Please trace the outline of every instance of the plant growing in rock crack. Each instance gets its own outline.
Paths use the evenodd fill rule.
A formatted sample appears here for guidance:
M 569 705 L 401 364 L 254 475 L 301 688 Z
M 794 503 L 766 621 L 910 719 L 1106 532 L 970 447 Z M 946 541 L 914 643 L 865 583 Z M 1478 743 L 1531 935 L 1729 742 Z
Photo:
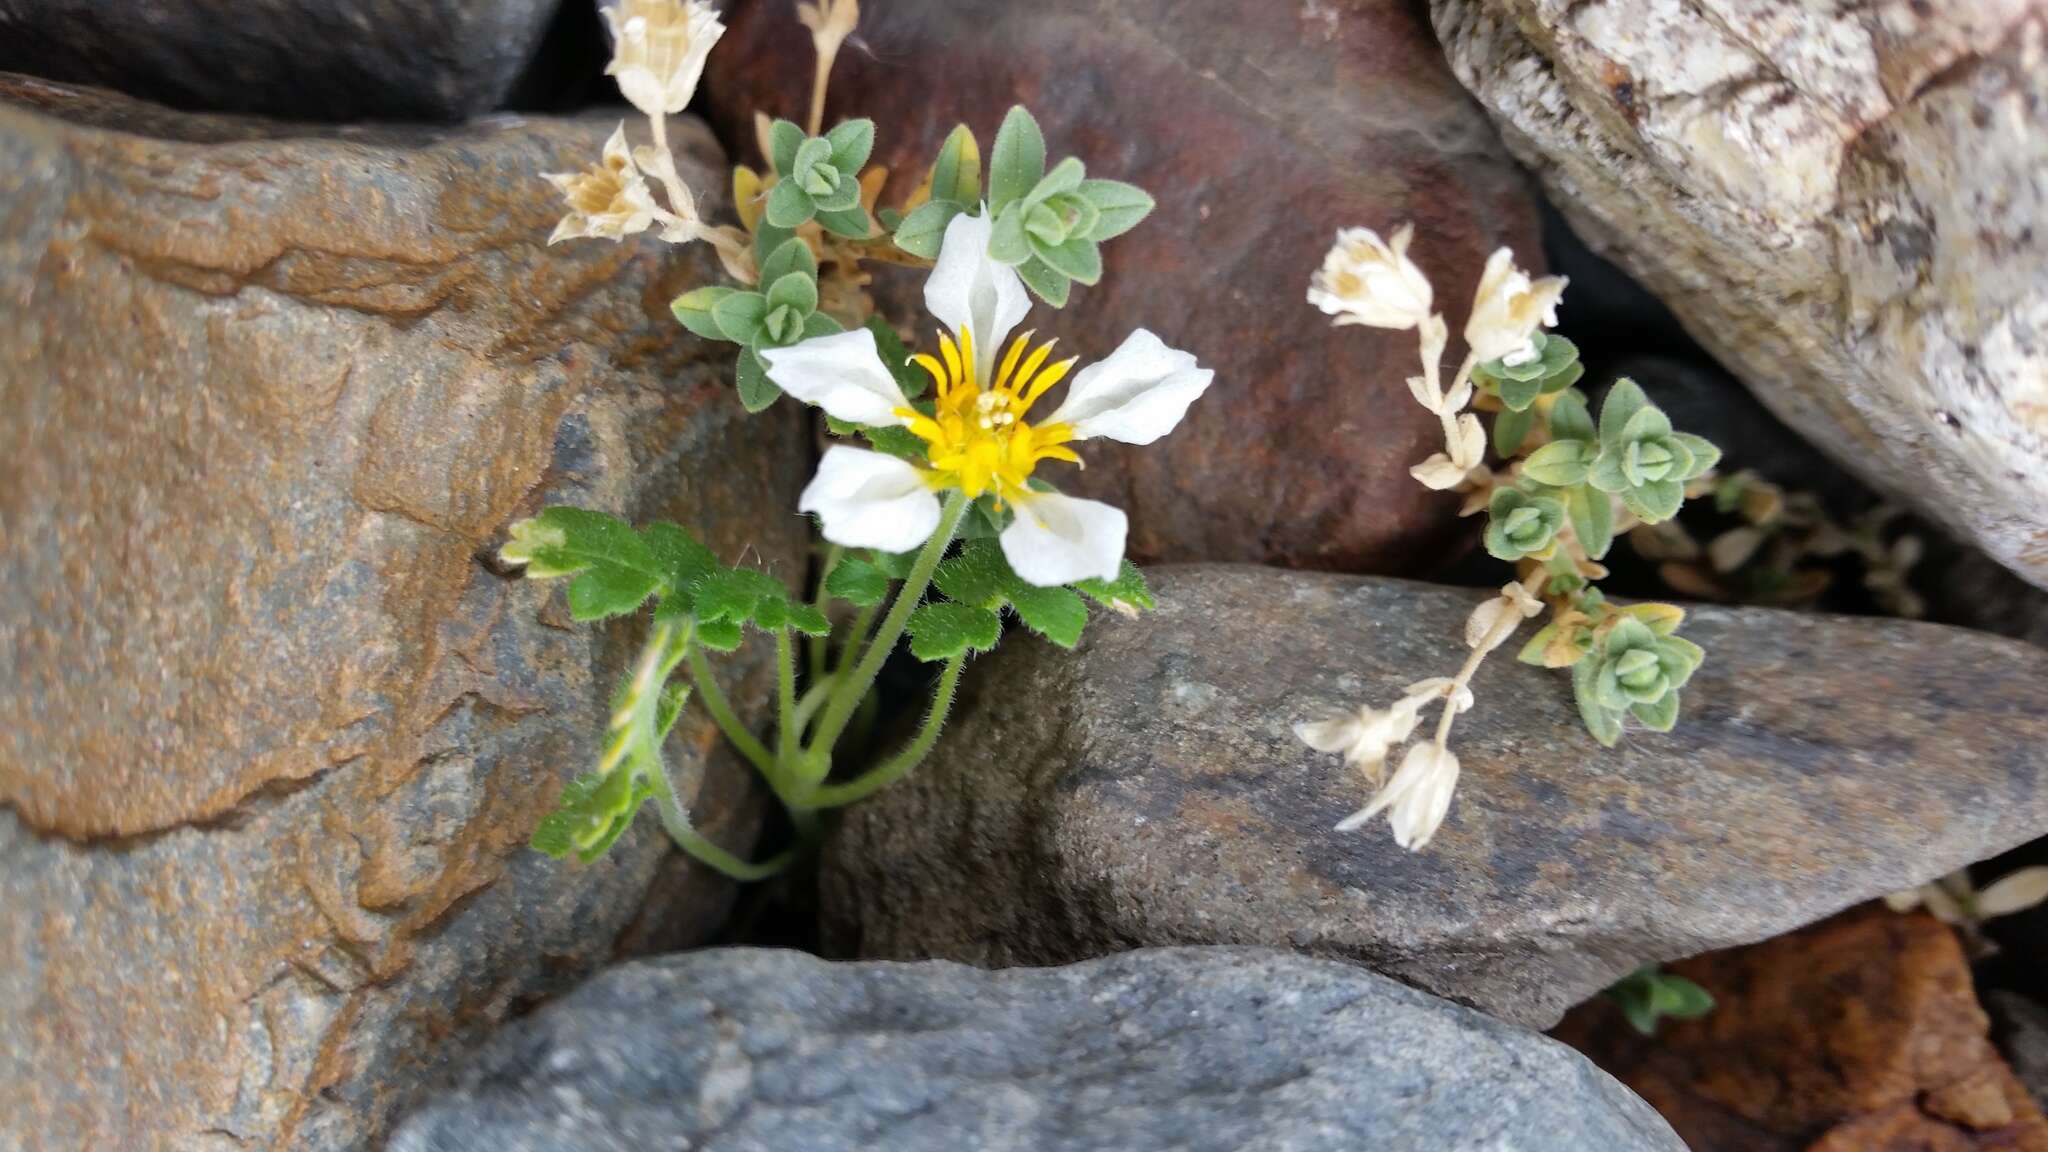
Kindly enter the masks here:
M 1348 831 L 1387 811 L 1397 844 L 1419 850 L 1429 842 L 1448 813 L 1461 766 L 1448 741 L 1456 715 L 1472 707 L 1471 678 L 1487 654 L 1504 644 L 1526 619 L 1552 614 L 1518 653 L 1522 662 L 1569 671 L 1580 715 L 1594 738 L 1611 747 L 1629 724 L 1666 732 L 1677 722 L 1682 688 L 1704 657 L 1699 647 L 1675 634 L 1684 614 L 1672 604 L 1611 604 L 1594 585 L 1617 533 L 1670 521 L 1686 498 L 1709 487 L 1719 450 L 1700 437 L 1677 431 L 1632 380 L 1617 381 L 1595 415 L 1576 384 L 1584 372 L 1572 342 L 1547 333 L 1567 283 L 1561 276 L 1532 279 L 1503 247 L 1484 266 L 1463 333 L 1469 351 L 1445 386 L 1441 366 L 1449 335 L 1428 278 L 1407 255 L 1413 227 L 1404 225 L 1386 239 L 1367 229 L 1343 230 L 1311 283 L 1307 299 L 1341 324 L 1417 331 L 1423 374 L 1407 379 L 1409 390 L 1441 423 L 1446 448 L 1411 469 L 1426 487 L 1465 493 L 1464 514 L 1487 513 L 1483 544 L 1491 555 L 1515 566 L 1517 576 L 1470 614 L 1463 639 L 1470 652 L 1454 676 L 1413 683 L 1390 708 L 1372 706 L 1295 726 L 1299 738 L 1320 751 L 1340 753 L 1366 772 L 1376 791 L 1366 806 L 1336 826 Z M 1392 750 L 1411 739 L 1431 704 L 1441 705 L 1431 737 L 1410 746 L 1389 780 L 1384 769 Z M 1493 413 L 1491 433 L 1468 407 Z M 1486 463 L 1489 443 L 1499 464 Z
M 1604 995 L 1618 1006 L 1631 1027 L 1644 1036 L 1654 1036 L 1660 1021 L 1665 1018 L 1688 1020 L 1700 1018 L 1712 1011 L 1716 1002 L 1709 992 L 1694 981 L 1663 971 L 1655 963 L 1643 966 L 1605 990 Z
M 535 579 L 566 579 L 571 615 L 589 622 L 651 610 L 646 644 L 615 699 L 596 768 L 572 782 L 532 840 L 540 851 L 589 860 L 605 852 L 650 799 L 671 838 L 699 861 L 739 879 L 775 873 L 813 840 L 821 812 L 859 800 L 910 771 L 935 744 L 968 657 L 997 646 L 1005 612 L 1056 646 L 1077 644 L 1093 602 L 1128 615 L 1153 606 L 1143 578 L 1123 554 L 1128 522 L 1116 507 L 1059 493 L 1043 466 L 1080 463 L 1079 445 L 1096 437 L 1143 445 L 1171 432 L 1213 375 L 1142 328 L 1102 360 L 1084 367 L 1018 328 L 1034 295 L 1055 307 L 1102 274 L 1101 243 L 1135 226 L 1153 201 L 1132 185 L 1087 177 L 1078 159 L 1048 166 L 1040 128 L 1024 108 L 1010 110 L 993 142 L 985 187 L 977 138 L 964 124 L 947 136 L 925 180 L 900 207 L 876 207 L 887 172 L 868 166 L 876 126 L 856 119 L 821 132 L 825 88 L 836 53 L 858 20 L 856 0 L 799 5 L 818 52 L 808 126 L 759 119 L 767 170 L 734 169 L 737 226 L 705 223 L 668 150 L 664 118 L 683 109 L 722 26 L 699 0 L 617 0 L 603 10 L 617 44 L 610 72 L 649 122 L 653 144 L 628 148 L 623 124 L 590 171 L 553 177 L 572 209 L 553 236 L 619 239 L 654 228 L 665 243 L 709 242 L 734 284 L 698 287 L 674 301 L 673 313 L 692 334 L 737 345 L 736 398 L 753 413 L 788 395 L 824 411 L 831 433 L 868 442 L 828 446 L 798 506 L 816 517 L 825 543 L 813 594 L 799 599 L 768 572 L 724 565 L 684 528 L 661 522 L 637 528 L 596 511 L 556 506 L 514 524 L 500 555 Z M 662 743 L 692 695 L 790 812 L 799 843 L 767 862 L 746 862 L 692 828 L 662 761 Z M 930 710 L 906 746 L 855 774 L 835 773 L 844 738 L 870 698 L 883 663 L 907 633 L 913 656 L 940 665 Z M 778 708 L 766 739 L 733 712 L 710 663 L 758 633 L 775 645 Z M 866 293 L 868 260 L 929 267 L 924 303 L 939 327 L 933 351 L 911 354 Z

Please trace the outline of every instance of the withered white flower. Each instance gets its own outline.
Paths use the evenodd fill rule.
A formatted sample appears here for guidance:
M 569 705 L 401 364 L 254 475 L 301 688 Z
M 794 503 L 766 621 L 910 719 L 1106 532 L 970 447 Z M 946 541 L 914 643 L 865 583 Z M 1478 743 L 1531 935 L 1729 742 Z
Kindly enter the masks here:
M 1348 832 L 1361 826 L 1385 810 L 1397 845 L 1417 852 L 1428 844 L 1446 817 L 1458 780 L 1461 765 L 1455 754 L 1430 742 L 1412 745 L 1395 774 L 1362 809 L 1341 821 L 1335 830 Z
M 614 0 L 600 8 L 613 38 L 613 57 L 605 72 L 614 77 L 624 97 L 643 113 L 651 117 L 681 112 L 689 103 L 700 80 L 708 53 L 725 30 L 714 8 L 701 0 Z
M 571 210 L 550 236 L 549 244 L 572 238 L 592 237 L 616 240 L 646 230 L 660 212 L 645 181 L 633 161 L 626 144 L 623 121 L 605 144 L 600 162 L 581 172 L 544 175 L 561 191 Z
M 1343 229 L 1309 284 L 1307 300 L 1326 314 L 1336 316 L 1336 325 L 1359 324 L 1399 330 L 1412 329 L 1430 318 L 1434 292 L 1428 278 L 1405 254 L 1413 235 L 1413 224 L 1401 224 L 1385 242 L 1370 228 Z
M 1392 749 L 1411 737 L 1420 720 L 1421 710 L 1451 690 L 1450 705 L 1461 712 L 1470 708 L 1474 699 L 1468 687 L 1457 686 L 1451 678 L 1437 677 L 1410 684 L 1402 698 L 1385 710 L 1362 706 L 1353 711 L 1336 714 L 1317 721 L 1299 722 L 1292 727 L 1297 737 L 1316 751 L 1342 754 L 1348 764 L 1366 771 L 1376 785 L 1383 777 L 1385 761 Z
M 1214 373 L 1144 329 L 1136 330 L 1106 359 L 1076 373 L 1061 404 L 1041 422 L 1025 419 L 1044 394 L 1067 377 L 1077 358 L 1048 363 L 1054 341 L 1032 348 L 1030 331 L 1016 338 L 998 365 L 996 352 L 1028 311 L 1029 299 L 1016 271 L 987 257 L 991 223 L 985 207 L 980 215 L 958 215 L 948 227 L 924 293 L 928 310 L 950 330 L 939 337 L 942 359 L 924 353 L 911 358 L 936 381 L 935 411 L 928 416 L 911 405 L 880 358 L 872 333 L 862 328 L 762 351 L 770 380 L 797 399 L 853 424 L 905 427 L 925 443 L 928 467 L 870 450 L 834 445 L 822 457 L 816 476 L 800 497 L 799 510 L 820 515 L 825 539 L 845 546 L 907 551 L 925 543 L 941 520 L 940 491 L 957 490 L 973 500 L 989 493 L 1015 516 L 998 541 L 1015 574 L 1034 585 L 1051 586 L 1088 578 L 1113 579 L 1120 569 L 1127 531 L 1126 514 L 1109 504 L 1035 489 L 1029 481 L 1041 460 L 1081 461 L 1069 444 L 1099 437 L 1142 446 L 1168 434 L 1210 384 Z
M 1471 648 L 1489 652 L 1505 641 L 1513 632 L 1512 627 L 1496 631 L 1503 619 L 1512 615 L 1518 627 L 1520 620 L 1536 617 L 1544 610 L 1544 603 L 1534 596 L 1517 580 L 1502 585 L 1501 594 L 1478 605 L 1467 619 L 1465 630 L 1465 643 Z
M 1510 365 L 1524 363 L 1537 355 L 1531 337 L 1539 326 L 1548 327 L 1556 325 L 1556 309 L 1568 281 L 1565 277 L 1549 276 L 1532 282 L 1527 272 L 1516 266 L 1510 249 L 1503 247 L 1492 253 L 1484 268 L 1465 329 L 1465 339 L 1473 356 L 1481 363 L 1504 359 Z
M 1456 487 L 1465 481 L 1469 473 L 1483 464 L 1486 440 L 1483 426 L 1475 414 L 1465 413 L 1458 417 L 1454 425 L 1455 435 L 1448 437 L 1447 452 L 1436 453 L 1411 469 L 1411 475 L 1425 486 L 1435 490 L 1447 490 Z

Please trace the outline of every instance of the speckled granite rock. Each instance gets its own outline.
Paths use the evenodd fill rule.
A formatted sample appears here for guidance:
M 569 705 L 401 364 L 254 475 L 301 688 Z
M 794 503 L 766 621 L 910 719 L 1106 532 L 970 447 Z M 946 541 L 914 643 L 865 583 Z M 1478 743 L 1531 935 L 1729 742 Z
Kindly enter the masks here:
M 1537 173 L 1577 231 L 1656 290 L 1699 340 L 1789 422 L 1874 483 L 1956 529 L 2034 583 L 2048 587 L 2048 118 L 2048 68 L 2041 64 L 2048 14 L 2036 0 L 1949 4 L 1902 0 L 1843 6 L 1769 0 L 1743 5 L 1685 0 L 1431 0 L 1434 21 L 1454 71 L 1495 117 L 1511 149 Z
M 1141 447 L 1091 442 L 1086 471 L 1061 477 L 1064 490 L 1108 500 L 1131 513 L 1131 549 L 1140 560 L 1232 560 L 1342 571 L 1425 574 L 1471 539 L 1453 515 L 1458 499 L 1419 487 L 1408 469 L 1442 447 L 1438 421 L 1410 400 L 1403 381 L 1417 371 L 1413 334 L 1333 327 L 1303 296 L 1338 228 L 1417 222 L 1414 256 L 1431 274 L 1456 331 L 1488 251 L 1510 244 L 1530 267 L 1542 257 L 1532 190 L 1445 66 L 1421 11 L 1401 0 L 1036 0 L 866 4 L 856 47 L 838 57 L 827 117 L 873 116 L 880 126 L 874 161 L 895 173 L 893 197 L 911 189 L 954 124 L 969 122 L 986 150 L 1007 108 L 1023 101 L 1042 123 L 1052 156 L 1078 155 L 1094 174 L 1134 181 L 1159 199 L 1146 223 L 1105 246 L 1106 276 L 1058 313 L 1039 305 L 1030 322 L 1087 362 L 1109 352 L 1135 327 L 1146 327 L 1216 371 L 1214 386 L 1169 438 Z M 811 41 L 784 0 L 749 0 L 709 63 L 704 90 L 728 147 L 752 157 L 756 109 L 803 119 L 812 71 Z M 883 291 L 920 282 L 877 277 Z
M 99 85 L 180 107 L 331 121 L 362 118 L 457 120 L 498 107 L 538 47 L 560 0 L 0 0 L 0 71 L 19 71 L 54 80 Z
M 668 295 L 713 270 L 701 257 L 598 243 L 543 246 L 558 209 L 540 174 L 597 154 L 611 120 L 505 122 L 444 132 L 328 130 L 178 114 L 35 82 L 0 84 L 0 564 L 0 1147 L 25 1151 L 361 1148 L 462 1038 L 604 958 L 661 867 L 664 841 L 649 828 L 596 866 L 576 870 L 528 853 L 523 842 L 563 782 L 590 760 L 607 696 L 636 636 L 571 626 L 559 592 L 493 572 L 488 560 L 508 521 L 554 499 L 698 524 L 728 559 L 748 550 L 790 564 L 801 554 L 802 522 L 789 512 L 806 471 L 807 437 L 793 411 L 747 421 L 719 379 L 725 358 L 693 341 L 665 314 Z M 710 759 L 717 733 L 686 723 L 673 748 L 697 812 L 714 834 L 742 844 L 760 809 L 742 766 Z M 702 936 L 720 917 L 729 889 L 693 871 L 667 894 L 670 937 Z M 715 187 L 716 149 L 700 129 L 683 135 L 692 183 Z M 722 471 L 700 475 L 692 461 L 716 452 Z
M 1345 835 L 1330 830 L 1368 794 L 1353 770 L 1298 743 L 1290 723 L 1370 700 L 1387 703 L 1410 681 L 1456 669 L 1464 618 L 1482 594 L 1395 581 L 1204 565 L 1156 572 L 1160 610 L 1138 621 L 1103 618 L 1072 657 L 1020 635 L 973 669 L 947 736 L 916 775 L 851 810 L 829 851 L 822 898 L 837 945 L 878 959 L 935 956 L 992 965 L 1063 962 L 1137 946 L 1191 943 L 1267 944 L 1345 958 L 1516 1021 L 1543 1025 L 1638 964 L 1769 937 L 2048 831 L 2048 653 L 2013 641 L 1937 626 L 1743 609 L 1696 608 L 1683 631 L 1707 650 L 1674 733 L 1632 732 L 1611 752 L 1583 732 L 1566 677 L 1495 656 L 1476 676 L 1477 707 L 1458 721 L 1454 741 L 1464 769 L 1448 821 L 1424 854 L 1402 851 L 1381 822 Z
M 720 1152 L 963 1152 L 1352 1152 L 1363 1147 L 1396 1152 L 1683 1152 L 1683 1147 L 1647 1107 L 1564 1046 L 1346 966 L 1253 949 L 1149 950 L 1065 968 L 987 973 L 951 964 L 830 964 L 795 953 L 723 949 L 618 967 L 493 1040 L 453 1092 L 402 1125 L 392 1152 L 638 1152 L 659 1147 Z

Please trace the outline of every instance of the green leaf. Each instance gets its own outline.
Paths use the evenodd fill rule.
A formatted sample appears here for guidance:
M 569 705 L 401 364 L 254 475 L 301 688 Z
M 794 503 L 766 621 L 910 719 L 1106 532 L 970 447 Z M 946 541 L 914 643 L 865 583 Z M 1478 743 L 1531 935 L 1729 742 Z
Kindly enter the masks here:
M 816 213 L 821 216 L 830 213 L 843 213 L 860 207 L 861 187 L 855 179 L 849 176 L 842 179 L 836 187 L 824 193 L 812 192 L 812 202 Z M 860 234 L 865 235 L 867 230 L 863 228 Z
M 836 170 L 832 174 L 835 178 L 838 173 L 836 165 L 832 165 L 833 147 L 830 141 L 821 136 L 804 139 L 795 152 L 790 182 L 797 182 L 812 174 L 821 164 L 832 166 Z
M 1676 514 L 1683 502 L 1683 483 L 1676 480 L 1654 481 L 1639 487 L 1627 489 L 1620 493 L 1625 506 L 1646 523 L 1655 524 L 1669 519 Z
M 666 571 L 645 540 L 626 523 L 606 514 L 578 508 L 550 507 L 534 518 L 515 522 L 500 555 L 506 563 L 524 565 L 529 578 L 546 579 L 574 576 L 567 595 L 571 614 L 578 621 L 598 620 L 631 612 L 662 586 Z
M 1568 489 L 1563 495 L 1568 517 L 1581 546 L 1590 558 L 1597 561 L 1603 558 L 1611 547 L 1614 535 L 1612 503 L 1606 494 L 1588 485 L 1581 484 Z
M 1073 237 L 1058 245 L 1050 245 L 1032 236 L 1029 241 L 1032 253 L 1056 271 L 1080 283 L 1091 285 L 1099 282 L 1103 269 L 1099 248 L 1094 241 Z
M 1604 661 L 1593 657 L 1581 660 L 1572 666 L 1574 695 L 1582 719 L 1591 735 L 1604 746 L 1613 747 L 1621 736 L 1620 714 L 1600 702 L 1597 693 L 1597 674 Z
M 1680 697 L 1678 691 L 1669 691 L 1655 701 L 1635 703 L 1629 709 L 1631 714 L 1646 727 L 1655 732 L 1669 732 L 1675 727 L 1680 707 Z
M 889 575 L 892 580 L 901 580 L 907 578 L 916 561 L 917 552 L 892 553 L 871 549 L 866 556 L 877 568 Z
M 1532 410 L 1515 411 L 1509 408 L 1495 414 L 1492 430 L 1492 441 L 1495 452 L 1504 458 L 1515 456 L 1533 424 L 1534 414 Z
M 1040 259 L 1034 258 L 1017 267 L 1017 273 L 1031 291 L 1047 304 L 1055 308 L 1063 308 L 1067 302 L 1072 281 L 1067 275 L 1052 268 Z
M 829 145 L 830 162 L 849 182 L 857 184 L 856 177 L 869 158 L 874 143 L 875 125 L 871 119 L 861 118 L 843 122 L 830 130 L 825 137 Z
M 934 583 L 947 597 L 959 602 L 992 610 L 999 609 L 1015 585 L 1022 583 L 1010 570 L 997 545 L 992 541 L 981 540 L 968 543 L 939 566 L 934 576 Z
M 657 704 L 655 741 L 665 741 L 684 709 L 691 691 L 691 686 L 686 682 L 674 681 L 665 686 Z
M 815 207 L 811 198 L 793 179 L 784 179 L 776 184 L 769 194 L 766 202 L 765 216 L 768 223 L 781 228 L 796 228 L 811 219 L 815 212 Z
M 872 221 L 865 208 L 859 206 L 857 193 L 851 206 L 843 209 L 819 210 L 815 216 L 824 229 L 837 235 L 858 240 L 868 239 L 873 233 Z
M 739 622 L 730 620 L 699 622 L 694 633 L 695 641 L 706 649 L 729 654 L 740 646 L 743 636 L 743 627 Z
M 1087 623 L 1088 609 L 1081 596 L 1066 588 L 1054 587 L 1037 587 L 1020 583 L 1009 591 L 1011 605 L 1027 628 L 1060 647 L 1072 649 L 1078 641 Z
M 788 593 L 781 583 L 769 574 L 753 568 L 718 569 L 699 581 L 695 587 L 696 614 L 700 622 L 727 620 L 740 623 L 759 620 L 766 613 L 765 627 L 779 627 L 787 618 Z
M 1550 406 L 1547 431 L 1553 440 L 1577 440 L 1597 442 L 1597 431 L 1583 394 L 1571 389 L 1559 396 Z
M 979 147 L 975 137 L 966 124 L 960 124 L 953 129 L 942 146 L 932 171 L 931 190 L 932 201 L 951 201 L 960 205 L 977 204 L 980 199 L 981 188 Z
M 1667 973 L 1659 973 L 1657 984 L 1659 991 L 1655 1004 L 1662 1015 L 1680 1019 L 1695 1019 L 1710 1013 L 1715 1007 L 1714 997 L 1702 986 L 1686 978 Z
M 730 339 L 714 321 L 712 311 L 719 301 L 734 294 L 737 290 L 719 286 L 703 286 L 677 297 L 671 304 L 671 312 L 691 333 L 707 339 L 720 340 Z
M 1599 419 L 1599 440 L 1604 448 L 1625 443 L 1624 430 L 1637 414 L 1649 406 L 1647 396 L 1633 380 L 1623 377 L 1614 383 L 1603 403 Z
M 627 772 L 605 774 L 585 773 L 568 782 L 559 796 L 555 807 L 537 826 L 529 842 L 534 849 L 559 860 L 575 853 L 585 863 L 604 853 L 629 824 L 638 804 L 633 801 L 634 784 Z
M 831 633 L 831 624 L 825 614 L 812 605 L 793 601 L 789 606 L 788 625 L 794 630 L 805 635 L 815 637 L 825 637 Z
M 942 661 L 968 651 L 986 651 L 995 647 L 1000 635 L 1000 619 L 994 611 L 962 603 L 944 602 L 923 604 L 911 616 L 908 626 L 913 656 L 926 661 Z
M 668 522 L 654 522 L 644 527 L 640 534 L 664 573 L 663 601 L 680 600 L 688 611 L 694 611 L 693 589 L 696 583 L 720 568 L 716 556 L 683 528 Z
M 1040 204 L 1056 196 L 1075 191 L 1085 178 L 1085 167 L 1079 159 L 1067 156 L 1036 182 L 1024 198 L 1023 204 Z
M 876 450 L 915 463 L 923 463 L 926 458 L 926 443 L 906 428 L 895 426 L 861 427 L 861 433 Z
M 1134 185 L 1112 180 L 1090 179 L 1081 182 L 1075 191 L 1099 212 L 1098 220 L 1086 237 L 1099 243 L 1128 232 L 1145 218 L 1156 206 L 1153 197 Z
M 926 259 L 936 259 L 947 227 L 955 217 L 965 210 L 962 204 L 947 200 L 934 199 L 918 207 L 906 216 L 895 232 L 894 239 L 897 246 L 907 252 Z
M 764 218 L 757 223 L 755 231 L 754 248 L 757 265 L 763 266 L 781 246 L 794 237 L 793 229 L 776 227 Z
M 800 314 L 807 315 L 816 310 L 818 303 L 818 288 L 814 274 L 799 270 L 787 273 L 770 283 L 766 296 L 770 308 L 788 307 Z
M 837 320 L 822 312 L 814 312 L 805 317 L 802 328 L 802 339 L 810 339 L 839 333 L 844 330 Z
M 1703 437 L 1685 433 L 1674 433 L 1671 438 L 1691 453 L 1693 460 L 1691 466 L 1680 479 L 1685 480 L 1695 479 L 1713 469 L 1719 462 L 1722 454 L 1719 448 Z
M 1571 440 L 1557 440 L 1539 447 L 1524 460 L 1523 474 L 1540 483 L 1559 488 L 1574 486 L 1584 481 L 1596 450 L 1584 442 Z
M 781 389 L 768 378 L 766 366 L 754 348 L 743 348 L 736 364 L 736 386 L 738 396 L 745 410 L 750 413 L 757 413 L 772 405 L 781 395 Z
M 770 162 L 777 174 L 785 178 L 793 175 L 798 151 L 805 141 L 806 137 L 802 129 L 792 121 L 777 119 L 770 127 Z
M 726 339 L 745 345 L 752 345 L 761 341 L 765 334 L 764 324 L 771 305 L 762 293 L 746 291 L 732 291 L 716 300 L 711 309 L 712 321 Z
M 1035 119 L 1022 105 L 1013 107 L 1006 116 L 993 143 L 990 163 L 989 200 L 990 210 L 998 214 L 1013 202 L 1025 198 L 1045 173 L 1046 155 L 1044 137 Z
M 568 589 L 567 600 L 572 618 L 579 622 L 596 621 L 633 612 L 662 585 L 657 576 L 620 567 L 597 567 L 583 573 L 573 580 Z
M 858 607 L 869 607 L 878 605 L 886 599 L 894 580 L 889 574 L 867 559 L 854 555 L 844 555 L 827 575 L 825 589 L 829 595 L 846 601 Z
M 1021 205 L 1013 204 L 997 215 L 992 226 L 988 250 L 989 259 L 1014 266 L 1031 258 L 1031 249 L 1024 227 L 1024 212 Z
M 759 272 L 759 284 L 772 285 L 786 275 L 800 271 L 815 281 L 818 271 L 816 260 L 809 246 L 804 240 L 792 237 L 775 248 L 761 265 Z
M 1510 411 L 1521 412 L 1529 408 L 1543 391 L 1541 378 L 1521 380 L 1510 377 L 1498 379 L 1498 392 L 1503 405 Z
M 931 382 L 929 375 L 912 363 L 910 351 L 892 326 L 879 315 L 870 315 L 864 325 L 873 336 L 878 355 L 907 399 L 915 399 L 924 392 Z
M 1121 613 L 1134 615 L 1138 610 L 1151 610 L 1157 605 L 1141 572 L 1133 562 L 1126 558 L 1121 563 L 1119 575 L 1113 581 L 1086 580 L 1073 583 L 1071 587 L 1106 607 Z

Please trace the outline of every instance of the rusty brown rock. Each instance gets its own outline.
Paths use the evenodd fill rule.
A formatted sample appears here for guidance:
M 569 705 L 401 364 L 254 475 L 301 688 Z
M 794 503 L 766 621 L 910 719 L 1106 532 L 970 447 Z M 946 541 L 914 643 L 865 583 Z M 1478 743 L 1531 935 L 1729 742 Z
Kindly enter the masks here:
M 1687 960 L 1666 969 L 1701 984 L 1716 997 L 1716 1009 L 1699 1020 L 1662 1022 L 1654 1039 L 1634 1033 L 1611 1004 L 1598 1000 L 1574 1011 L 1557 1032 L 1657 1107 L 1694 1152 L 2048 1152 L 2048 1122 L 1992 1045 L 1964 954 L 1953 931 L 1925 914 L 1898 915 L 1880 906 L 1867 906 L 1782 938 Z
M 408 120 L 456 120 L 500 107 L 541 42 L 560 0 L 0 0 L 0 71 L 18 71 L 53 80 L 98 85 L 183 108 L 217 110 L 332 121 L 371 117 Z
M 1156 572 L 1157 613 L 1093 622 L 1076 656 L 1019 635 L 974 669 L 943 743 L 914 776 L 850 811 L 828 855 L 823 900 L 834 945 L 873 958 L 937 957 L 998 966 L 1064 962 L 1137 946 L 1208 943 L 1272 945 L 1354 960 L 1434 993 L 1541 1027 L 1639 964 L 1767 938 L 2026 841 L 2048 827 L 2048 653 L 2021 643 L 1941 626 L 1747 609 L 1694 608 L 1683 632 L 1707 650 L 1674 733 L 1633 732 L 1608 751 L 1583 731 L 1566 676 L 1495 655 L 1476 674 L 1477 706 L 1458 720 L 1452 743 L 1464 766 L 1449 819 L 1424 853 L 1399 849 L 1382 822 L 1342 835 L 1331 827 L 1365 800 L 1369 787 L 1354 770 L 1301 744 L 1289 726 L 1351 705 L 1391 702 L 1408 683 L 1458 668 L 1464 619 L 1483 594 L 1398 581 L 1196 565 Z
M 510 519 L 560 500 L 698 525 L 728 560 L 748 549 L 786 566 L 801 556 L 802 522 L 789 512 L 807 467 L 806 431 L 791 411 L 747 421 L 722 382 L 727 357 L 688 338 L 665 313 L 671 293 L 714 272 L 701 253 L 666 256 L 653 245 L 543 244 L 558 210 L 539 174 L 595 157 L 612 121 L 503 121 L 455 130 L 328 130 L 162 112 L 119 99 L 8 77 L 0 89 L 0 526 L 0 1024 L 0 1146 L 23 1149 L 359 1148 L 467 1036 L 606 956 L 661 868 L 663 839 L 645 827 L 597 866 L 571 869 L 525 851 L 524 840 L 563 782 L 590 760 L 605 700 L 635 635 L 571 626 L 558 592 L 492 571 L 488 559 Z M 673 748 L 693 806 L 712 834 L 742 845 L 760 810 L 744 769 L 712 756 L 716 733 L 686 721 Z M 682 937 L 711 927 L 730 892 L 693 871 L 665 896 Z M 683 134 L 691 183 L 716 187 L 716 147 L 700 127 Z
M 1147 327 L 1216 370 L 1216 384 L 1171 438 L 1140 448 L 1090 445 L 1088 470 L 1061 484 L 1129 510 L 1132 549 L 1140 560 L 1243 560 L 1322 569 L 1408 573 L 1427 571 L 1470 537 L 1454 521 L 1455 500 L 1419 487 L 1407 470 L 1441 447 L 1437 421 L 1411 401 L 1402 382 L 1418 370 L 1412 333 L 1335 329 L 1303 296 L 1337 228 L 1417 222 L 1416 257 L 1435 279 L 1440 305 L 1457 328 L 1487 252 L 1507 243 L 1531 266 L 1542 260 L 1534 206 L 1525 183 L 1445 69 L 1425 21 L 1397 0 L 1341 0 L 1280 8 L 1264 0 L 1065 0 L 1030 4 L 979 0 L 941 4 L 869 4 L 857 38 L 839 57 L 827 119 L 872 115 L 879 125 L 875 162 L 891 167 L 897 195 L 915 184 L 953 124 L 969 122 L 986 148 L 1006 108 L 1021 100 L 1040 118 L 1053 155 L 1078 155 L 1093 173 L 1134 181 L 1158 197 L 1160 207 L 1139 229 L 1106 245 L 1107 276 L 1055 315 L 1041 307 L 1033 321 L 1086 361 L 1108 353 L 1132 327 Z M 727 143 L 752 155 L 754 110 L 803 119 L 812 67 L 811 43 L 786 2 L 750 0 L 711 60 L 705 87 Z

